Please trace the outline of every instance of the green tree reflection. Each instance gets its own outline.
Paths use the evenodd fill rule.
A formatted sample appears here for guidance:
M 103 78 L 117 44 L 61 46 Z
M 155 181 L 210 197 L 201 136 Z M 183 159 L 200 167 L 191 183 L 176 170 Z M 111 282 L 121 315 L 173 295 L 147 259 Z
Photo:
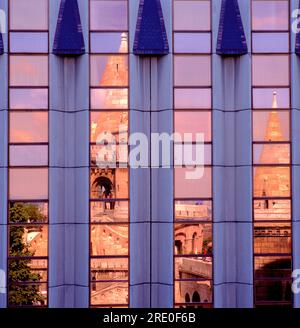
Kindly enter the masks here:
M 41 274 L 34 272 L 30 266 L 30 259 L 20 259 L 20 257 L 29 257 L 34 256 L 34 253 L 30 251 L 28 246 L 24 240 L 25 226 L 20 226 L 10 225 L 10 244 L 9 254 L 11 258 L 17 258 L 14 260 L 10 260 L 9 263 L 8 277 L 9 285 L 9 304 L 17 306 L 30 306 L 44 303 L 44 297 L 39 292 L 39 286 L 30 284 L 21 284 L 27 282 L 38 283 L 41 279 Z M 9 217 L 10 223 L 24 223 L 45 222 L 46 218 L 39 210 L 38 206 L 33 204 L 19 203 L 15 203 L 10 206 L 9 213 Z

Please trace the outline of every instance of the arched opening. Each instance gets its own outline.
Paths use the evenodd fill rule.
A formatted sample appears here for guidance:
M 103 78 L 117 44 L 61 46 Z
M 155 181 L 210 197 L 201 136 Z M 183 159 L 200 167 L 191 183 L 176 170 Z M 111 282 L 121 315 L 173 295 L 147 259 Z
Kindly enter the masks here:
M 192 253 L 195 254 L 196 252 L 196 246 L 197 234 L 195 231 L 192 237 Z
M 175 253 L 176 255 L 181 254 L 182 254 L 183 249 L 181 240 L 176 240 L 175 243 Z
M 190 302 L 190 297 L 188 293 L 186 293 L 185 296 L 185 302 L 188 303 Z
M 192 302 L 195 303 L 200 303 L 201 301 L 199 293 L 196 291 L 193 293 L 192 300 Z
M 112 183 L 109 178 L 105 177 L 99 177 L 94 181 L 93 185 L 97 187 L 99 191 L 99 198 L 108 198 L 112 191 Z

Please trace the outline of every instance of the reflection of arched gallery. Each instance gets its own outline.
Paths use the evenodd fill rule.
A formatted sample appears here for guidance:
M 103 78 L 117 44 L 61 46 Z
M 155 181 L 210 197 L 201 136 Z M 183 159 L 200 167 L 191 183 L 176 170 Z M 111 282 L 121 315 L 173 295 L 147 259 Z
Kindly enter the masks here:
M 193 253 L 194 254 L 198 252 L 200 253 L 202 250 L 204 238 L 204 229 L 202 225 L 196 224 L 192 224 L 186 225 L 182 224 L 177 226 L 175 230 L 175 254 L 189 254 Z
M 128 198 L 128 174 L 127 169 L 120 168 L 116 169 L 112 168 L 91 168 L 90 189 L 91 196 L 90 194 L 91 199 L 96 199 L 119 198 Z

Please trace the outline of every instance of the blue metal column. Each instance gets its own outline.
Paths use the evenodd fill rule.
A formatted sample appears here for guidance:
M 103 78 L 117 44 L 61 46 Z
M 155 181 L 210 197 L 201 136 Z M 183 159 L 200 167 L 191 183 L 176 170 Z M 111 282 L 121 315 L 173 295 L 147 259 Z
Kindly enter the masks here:
M 89 58 L 87 53 L 77 57 L 69 56 L 82 54 L 83 49 L 81 29 L 77 28 L 75 32 L 70 31 L 70 23 L 77 23 L 69 17 L 70 13 L 65 12 L 66 24 L 61 19 L 57 28 L 57 18 L 64 19 L 61 13 L 59 16 L 60 0 L 50 0 L 50 50 L 54 43 L 54 54 L 50 54 L 50 127 L 49 131 L 50 161 L 49 221 L 49 307 L 88 307 L 89 303 L 89 167 Z M 88 0 L 78 0 L 84 43 L 88 50 Z M 76 5 L 75 0 L 66 0 L 72 5 Z M 70 10 L 72 7 L 64 7 Z M 61 2 L 65 5 L 65 0 Z
M 214 224 L 214 307 L 252 307 L 253 282 L 252 275 L 253 268 L 252 239 L 252 179 L 251 106 L 251 58 L 249 54 L 238 56 L 247 53 L 244 34 L 241 25 L 243 23 L 249 50 L 251 44 L 250 7 L 250 1 L 238 1 L 241 12 L 241 18 L 236 9 L 236 0 L 213 0 L 213 47 L 217 46 L 217 54 L 213 54 L 213 163 L 214 167 L 213 176 Z M 221 4 L 224 8 L 221 13 Z
M 149 162 L 146 168 L 131 168 L 130 175 L 131 230 L 130 235 L 130 307 L 173 307 L 173 301 L 173 170 L 160 166 L 152 169 Z M 130 110 L 130 133 L 141 132 L 147 136 L 149 159 L 151 161 L 151 132 L 173 134 L 172 84 L 172 56 L 168 50 L 168 40 L 171 49 L 172 32 L 171 11 L 172 0 L 161 0 L 162 10 L 158 0 L 141 0 L 139 8 L 139 1 L 130 0 L 130 17 L 138 17 L 137 22 L 132 18 L 130 28 L 131 44 L 134 54 L 130 54 Z

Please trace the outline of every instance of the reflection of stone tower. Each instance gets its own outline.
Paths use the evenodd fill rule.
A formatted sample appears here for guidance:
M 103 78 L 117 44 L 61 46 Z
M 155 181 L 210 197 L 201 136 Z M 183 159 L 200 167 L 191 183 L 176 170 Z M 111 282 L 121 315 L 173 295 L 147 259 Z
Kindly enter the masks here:
M 126 89 L 105 89 L 104 102 L 107 110 L 104 115 L 99 115 L 99 120 L 96 122 L 91 122 L 93 136 L 92 139 L 96 140 L 98 135 L 102 133 L 108 133 L 113 135 L 117 142 L 127 142 L 128 118 L 128 113 L 123 111 L 124 112 L 109 111 L 109 109 L 120 108 L 127 108 L 128 100 L 128 93 Z M 125 55 L 114 55 L 110 56 L 107 56 L 107 63 L 100 82 L 100 86 L 108 86 L 113 88 L 113 86 L 127 86 L 128 82 L 128 57 Z M 96 169 L 92 169 L 91 176 L 91 190 L 94 197 L 99 198 L 95 184 L 96 179 L 104 176 L 110 180 L 112 185 L 112 198 L 122 198 L 127 197 L 128 181 L 127 169 L 116 169 L 112 168 L 107 170 Z M 122 33 L 121 42 L 119 50 L 120 53 L 126 53 L 128 48 L 127 33 Z M 106 142 L 112 142 L 109 137 Z M 113 158 L 113 156 L 108 156 L 108 158 Z
M 283 197 L 289 195 L 290 182 L 289 167 L 275 167 L 265 166 L 255 168 L 254 175 L 254 193 L 255 197 Z M 272 252 L 272 249 L 283 252 L 290 252 L 291 239 L 290 236 L 290 227 L 288 223 L 280 222 L 269 225 L 265 222 L 256 222 L 254 230 L 255 240 L 254 250 L 258 253 L 265 253 Z M 263 144 L 260 156 L 260 164 L 269 163 L 273 164 L 280 163 L 288 163 L 289 157 L 289 148 L 279 144 L 272 144 L 268 143 L 270 141 L 280 142 L 284 140 L 277 108 L 277 95 L 275 91 L 273 94 L 273 102 L 272 106 L 273 110 L 269 114 L 266 133 L 264 141 L 269 144 Z M 289 200 L 281 199 L 264 199 L 255 201 L 254 210 L 255 220 L 262 221 L 290 220 L 291 209 Z
M 100 83 L 101 86 L 116 86 L 114 85 L 126 86 L 128 82 L 128 64 L 127 60 L 128 60 L 127 56 L 120 55 L 118 56 L 109 56 L 107 64 Z M 127 37 L 126 33 L 122 33 L 120 46 L 119 51 L 121 53 L 127 52 L 128 44 Z
M 276 167 L 276 169 L 269 167 L 259 167 L 255 169 L 254 184 L 255 188 L 254 193 L 255 197 L 276 196 L 274 197 L 282 196 L 286 196 L 290 186 L 290 181 L 288 172 L 286 167 Z M 276 92 L 274 92 L 272 110 L 269 115 L 265 139 L 265 142 L 274 141 L 279 142 L 284 140 L 277 108 L 277 97 Z M 289 157 L 289 151 L 287 147 L 283 147 L 279 144 L 269 144 L 263 146 L 260 156 L 260 163 L 270 163 L 274 164 L 279 163 L 285 163 Z

